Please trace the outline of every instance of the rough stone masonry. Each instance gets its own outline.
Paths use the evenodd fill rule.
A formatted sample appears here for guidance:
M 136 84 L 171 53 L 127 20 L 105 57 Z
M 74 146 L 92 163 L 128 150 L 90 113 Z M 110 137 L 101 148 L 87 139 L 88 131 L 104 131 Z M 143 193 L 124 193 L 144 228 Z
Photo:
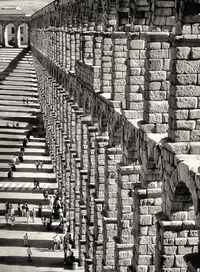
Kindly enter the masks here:
M 200 215 L 200 88 L 200 0 L 194 0 L 80 0 L 56 0 L 33 15 L 31 21 L 30 38 L 39 84 L 40 97 L 47 138 L 60 190 L 64 192 L 63 196 L 67 209 L 66 217 L 69 222 L 75 245 L 79 252 L 80 261 L 86 272 L 126 271 L 149 272 L 186 272 L 200 271 L 199 237 Z

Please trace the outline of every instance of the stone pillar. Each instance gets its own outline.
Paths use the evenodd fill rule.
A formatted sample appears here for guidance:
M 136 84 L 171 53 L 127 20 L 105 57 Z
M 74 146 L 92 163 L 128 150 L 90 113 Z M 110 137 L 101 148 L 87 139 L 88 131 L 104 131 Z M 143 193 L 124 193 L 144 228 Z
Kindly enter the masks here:
M 131 110 L 132 114 L 132 118 L 138 119 L 141 118 L 142 120 L 143 112 L 143 102 L 144 86 L 145 76 L 144 78 L 145 56 L 145 41 L 141 34 L 139 33 L 135 33 L 133 34 L 131 33 L 128 40 L 128 58 L 127 62 L 128 62 L 127 66 L 128 72 L 127 70 L 126 94 L 126 108 L 127 110 Z
M 118 213 L 117 218 L 118 218 L 117 235 L 115 241 L 116 242 L 115 247 L 115 263 L 116 271 L 123 272 L 127 267 L 131 266 L 132 262 L 133 254 L 134 239 L 133 226 L 134 217 L 133 209 L 134 211 L 133 204 L 133 194 L 132 190 L 138 186 L 140 186 L 140 174 L 141 168 L 138 164 L 138 166 L 118 166 L 118 188 L 117 193 L 118 197 L 117 208 Z
M 200 54 L 199 39 L 191 35 L 190 37 L 186 36 L 176 37 L 176 35 L 173 42 L 172 55 L 172 83 L 170 88 L 169 107 L 169 130 L 168 134 L 171 141 L 176 142 L 187 142 L 186 145 L 190 142 L 190 146 L 192 147 L 193 143 L 191 142 L 196 142 L 200 141 L 200 124 L 199 120 L 200 116 L 200 106 L 199 99 L 200 91 L 198 86 L 199 82 L 199 73 L 200 75 L 199 62 Z M 197 148 L 191 148 L 192 153 L 199 153 Z M 187 148 L 185 147 L 185 153 Z
M 82 35 L 82 48 L 83 62 L 87 64 L 91 64 L 92 66 L 93 62 L 93 40 L 94 32 L 83 32 Z
M 115 248 L 114 237 L 117 236 L 117 200 L 118 202 L 117 193 L 117 181 L 118 177 L 117 172 L 117 164 L 121 161 L 122 155 L 121 148 L 113 148 L 115 147 L 106 149 L 105 168 L 105 197 L 104 195 L 105 200 L 105 204 L 103 212 L 104 215 L 103 220 L 103 271 L 115 271 L 115 265 L 114 254 Z
M 197 270 L 189 270 L 191 267 L 187 269 L 187 265 L 186 261 L 190 259 L 190 255 L 194 257 L 196 252 L 198 252 L 198 232 L 196 229 L 194 220 L 183 221 L 181 220 L 169 220 L 162 212 L 157 215 L 157 228 L 156 255 L 155 262 L 156 272 L 163 271 L 168 271 L 172 272 L 181 271 L 199 271 Z M 188 254 L 188 257 L 185 255 Z
M 156 33 L 155 35 L 150 33 L 146 33 L 146 47 L 147 49 L 146 54 L 147 58 L 145 68 L 146 68 L 145 79 L 144 102 L 144 107 L 143 120 L 145 125 L 141 128 L 145 130 L 157 133 L 165 133 L 168 127 L 168 105 L 169 83 L 169 49 L 170 45 L 169 40 L 169 33 Z
M 102 49 L 102 56 L 101 75 L 101 92 L 106 94 L 107 99 L 111 98 L 112 86 L 112 41 L 111 36 L 109 33 L 105 33 L 103 34 Z
M 127 37 L 126 33 L 121 32 L 113 32 L 111 35 L 112 39 L 113 49 L 113 53 L 112 57 L 113 61 L 112 74 L 112 90 L 111 99 L 113 100 L 120 101 L 122 104 L 122 108 L 125 108 L 125 91 L 127 72 Z
M 108 145 L 108 137 L 104 136 L 97 136 L 95 140 L 95 190 L 94 209 L 94 236 L 93 257 L 93 268 L 95 272 L 102 270 L 103 246 L 103 216 L 104 202 L 105 182 L 104 184 L 105 178 L 105 154 L 106 148 Z

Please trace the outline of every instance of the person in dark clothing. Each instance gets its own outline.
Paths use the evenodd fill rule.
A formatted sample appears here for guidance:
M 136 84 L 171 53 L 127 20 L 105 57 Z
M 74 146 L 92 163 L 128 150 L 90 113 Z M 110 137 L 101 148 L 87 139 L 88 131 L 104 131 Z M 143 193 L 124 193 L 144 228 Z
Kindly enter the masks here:
M 23 144 L 24 149 L 27 145 L 27 141 L 28 142 L 27 138 L 24 138 L 23 143 Z
M 38 217 L 41 217 L 42 215 L 42 205 L 43 204 L 39 203 L 38 213 Z
M 18 157 L 20 162 L 23 162 L 23 156 L 20 154 Z

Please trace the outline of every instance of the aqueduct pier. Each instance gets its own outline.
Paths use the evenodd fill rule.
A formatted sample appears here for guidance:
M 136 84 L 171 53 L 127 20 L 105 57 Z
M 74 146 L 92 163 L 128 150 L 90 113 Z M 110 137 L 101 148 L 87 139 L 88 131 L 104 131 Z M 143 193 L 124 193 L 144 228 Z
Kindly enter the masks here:
M 30 40 L 38 77 L 40 100 L 47 138 L 59 187 L 66 202 L 67 214 L 74 237 L 75 246 L 79 251 L 80 260 L 86 271 L 136 271 L 140 272 L 155 271 L 175 272 L 198 271 L 200 266 L 198 253 L 200 218 L 199 202 L 200 196 L 200 52 L 200 3 L 196 0 L 185 1 L 124 0 L 80 1 L 76 0 L 60 1 L 56 0 L 32 16 L 30 26 Z

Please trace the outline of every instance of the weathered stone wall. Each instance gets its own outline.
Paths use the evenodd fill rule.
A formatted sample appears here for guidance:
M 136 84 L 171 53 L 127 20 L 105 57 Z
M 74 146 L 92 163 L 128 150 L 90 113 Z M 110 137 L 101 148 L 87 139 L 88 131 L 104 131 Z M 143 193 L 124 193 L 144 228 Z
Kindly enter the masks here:
M 200 178 L 199 170 L 200 162 L 200 134 L 199 67 L 200 51 L 198 1 L 131 0 L 109 1 L 61 1 L 57 0 L 32 16 L 31 27 L 31 44 L 37 71 L 41 104 L 50 151 L 57 176 L 57 180 L 66 206 L 66 215 L 74 241 L 74 245 L 79 251 L 80 262 L 86 271 L 132 271 L 145 272 L 156 271 L 175 272 L 198 271 L 199 218 Z

